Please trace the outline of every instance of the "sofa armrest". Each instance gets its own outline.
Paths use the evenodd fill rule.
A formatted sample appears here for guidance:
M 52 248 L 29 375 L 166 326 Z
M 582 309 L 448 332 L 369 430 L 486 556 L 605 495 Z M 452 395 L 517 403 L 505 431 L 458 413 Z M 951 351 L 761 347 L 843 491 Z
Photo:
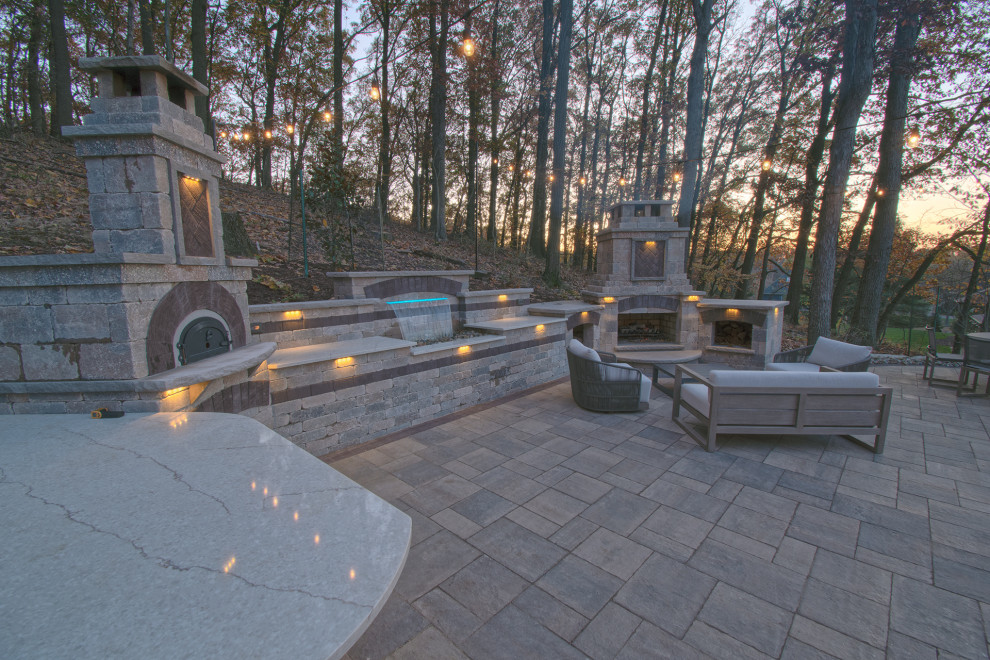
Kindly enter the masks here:
M 603 363 L 617 363 L 617 356 L 613 353 L 601 351 L 597 351 L 600 358 Z

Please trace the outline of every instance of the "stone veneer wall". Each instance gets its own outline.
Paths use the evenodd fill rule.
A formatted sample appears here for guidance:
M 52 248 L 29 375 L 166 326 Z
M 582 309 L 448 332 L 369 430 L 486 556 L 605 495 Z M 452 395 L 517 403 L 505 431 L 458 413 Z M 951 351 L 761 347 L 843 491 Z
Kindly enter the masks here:
M 273 429 L 308 451 L 317 455 L 370 440 L 378 436 L 554 379 L 566 373 L 565 351 L 566 327 L 564 318 L 543 325 L 508 331 L 503 336 L 493 335 L 421 347 L 402 347 L 350 357 L 321 359 L 308 363 L 283 367 L 278 365 L 279 353 L 274 354 L 270 367 Z
M 236 326 L 245 327 L 247 303 L 244 281 L 250 277 L 248 265 L 254 265 L 253 260 L 232 260 L 229 266 L 183 266 L 157 262 L 154 255 L 85 255 L 45 255 L 0 258 L 0 382 L 97 380 L 141 378 L 150 375 L 148 348 L 149 326 L 157 305 L 175 286 L 190 282 L 220 289 L 231 302 L 233 311 L 228 319 L 236 337 Z M 243 346 L 246 335 L 243 330 L 239 335 Z

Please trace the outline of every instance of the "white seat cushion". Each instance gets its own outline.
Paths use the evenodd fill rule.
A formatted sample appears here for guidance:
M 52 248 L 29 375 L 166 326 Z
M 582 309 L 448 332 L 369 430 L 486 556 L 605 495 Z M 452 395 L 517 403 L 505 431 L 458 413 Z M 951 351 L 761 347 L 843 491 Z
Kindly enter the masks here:
M 791 363 L 783 362 L 780 363 L 771 363 L 767 365 L 767 371 L 777 371 L 782 372 L 786 371 L 793 372 L 820 372 L 820 365 L 804 362 Z
M 577 340 L 572 338 L 568 344 L 567 349 L 568 350 L 579 357 L 598 362 L 602 362 L 598 353 L 594 350 L 586 346 Z
M 699 383 L 686 383 L 681 385 L 680 392 L 682 401 L 690 405 L 707 417 L 710 409 L 709 393 L 709 389 L 706 385 Z
M 872 352 L 870 347 L 854 345 L 823 337 L 819 337 L 807 360 L 809 363 L 836 368 L 860 362 L 868 358 Z
M 614 363 L 614 366 L 625 367 L 634 371 L 629 371 L 625 369 L 611 369 L 609 364 L 603 362 L 604 380 L 607 381 L 616 382 L 635 381 L 638 376 L 640 383 L 640 394 L 639 401 L 642 408 L 644 403 L 648 406 L 652 385 L 651 381 L 648 377 L 629 365 L 624 363 Z

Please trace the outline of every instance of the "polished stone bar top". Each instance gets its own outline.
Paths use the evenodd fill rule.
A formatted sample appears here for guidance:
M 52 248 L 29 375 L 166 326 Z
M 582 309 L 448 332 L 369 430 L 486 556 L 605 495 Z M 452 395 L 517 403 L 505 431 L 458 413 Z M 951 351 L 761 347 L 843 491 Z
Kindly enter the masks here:
M 406 561 L 412 524 L 408 516 L 252 419 L 236 415 L 201 413 L 160 413 L 99 420 L 77 415 L 6 415 L 0 431 L 0 653 L 6 658 L 340 658 L 359 637 L 387 600 Z

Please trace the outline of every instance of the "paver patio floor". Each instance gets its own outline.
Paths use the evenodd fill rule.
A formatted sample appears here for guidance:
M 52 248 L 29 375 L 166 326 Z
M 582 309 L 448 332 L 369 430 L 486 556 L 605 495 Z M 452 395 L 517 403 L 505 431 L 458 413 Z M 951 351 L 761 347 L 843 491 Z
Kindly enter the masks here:
M 728 437 L 716 453 L 706 453 L 671 423 L 671 399 L 655 391 L 648 413 L 598 415 L 576 407 L 566 381 L 468 411 L 331 461 L 333 466 L 412 516 L 412 544 L 406 566 L 389 603 L 346 657 L 353 658 L 725 658 L 988 658 L 990 619 L 990 399 L 956 397 L 951 386 L 929 388 L 914 366 L 874 368 L 896 391 L 885 454 L 880 456 L 838 437 Z

